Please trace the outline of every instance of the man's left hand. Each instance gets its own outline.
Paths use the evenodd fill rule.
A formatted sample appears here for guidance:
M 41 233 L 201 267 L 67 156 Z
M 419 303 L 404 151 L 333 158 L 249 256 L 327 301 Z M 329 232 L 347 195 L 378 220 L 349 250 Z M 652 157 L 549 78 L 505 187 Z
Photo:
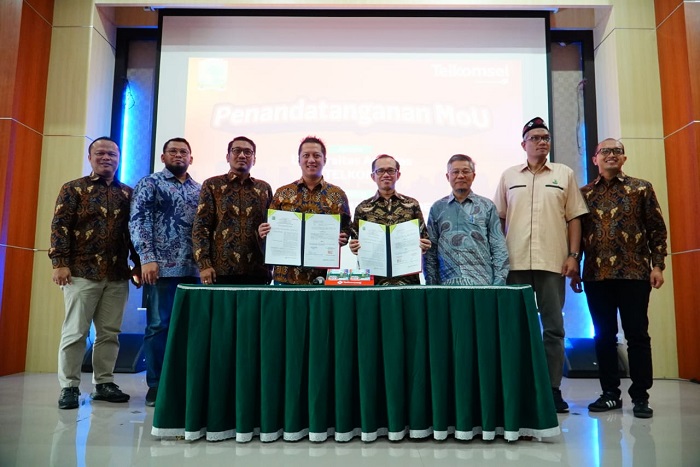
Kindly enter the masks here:
M 150 285 L 155 285 L 158 279 L 159 275 L 159 267 L 156 261 L 142 264 L 141 269 L 141 275 L 144 283 Z
M 650 283 L 653 288 L 658 289 L 663 285 L 664 281 L 663 275 L 663 271 L 658 267 L 654 267 L 650 274 Z
M 570 282 L 570 286 L 572 290 L 576 293 L 580 293 L 583 292 L 582 283 L 580 276 L 577 274 L 573 276 L 572 275 Z
M 579 273 L 579 262 L 572 257 L 568 257 L 562 267 L 561 274 L 566 277 L 572 278 Z

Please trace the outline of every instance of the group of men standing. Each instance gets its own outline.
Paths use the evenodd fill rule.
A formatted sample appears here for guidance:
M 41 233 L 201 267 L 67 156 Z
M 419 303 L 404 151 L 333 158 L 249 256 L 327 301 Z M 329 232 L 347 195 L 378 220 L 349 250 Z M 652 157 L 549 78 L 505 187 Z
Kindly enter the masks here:
M 118 338 L 130 277 L 143 284 L 148 319 L 144 340 L 147 369 L 146 405 L 155 405 L 175 289 L 179 283 L 260 284 L 310 284 L 326 274 L 324 269 L 265 265 L 262 244 L 272 228 L 266 221 L 267 209 L 340 215 L 339 244 L 357 255 L 362 245 L 358 236 L 360 220 L 390 225 L 418 219 L 426 284 L 463 285 L 530 284 L 534 290 L 543 327 L 543 338 L 556 412 L 569 411 L 560 390 L 564 360 L 564 325 L 562 313 L 566 276 L 577 293 L 585 289 L 596 333 L 596 344 L 603 395 L 588 407 L 592 412 L 621 408 L 616 346 L 618 308 L 629 345 L 632 398 L 636 417 L 652 417 L 647 390 L 652 386 L 651 355 L 647 313 L 649 292 L 662 285 L 666 242 L 666 229 L 651 184 L 623 174 L 624 146 L 611 138 L 600 143 L 593 158 L 601 176 L 579 191 L 571 168 L 547 161 L 552 137 L 543 119 L 534 118 L 523 127 L 521 146 L 527 155 L 526 162 L 504 171 L 493 202 L 470 189 L 476 175 L 475 161 L 467 155 L 457 154 L 448 159 L 446 177 L 453 191 L 432 205 L 426 224 L 417 200 L 395 191 L 401 174 L 399 161 L 384 153 L 372 162 L 370 178 L 378 185 L 376 194 L 358 205 L 352 220 L 345 191 L 322 178 L 327 155 L 324 142 L 315 136 L 306 137 L 297 148 L 301 178 L 272 192 L 270 185 L 249 175 L 256 160 L 256 143 L 244 136 L 235 137 L 226 148 L 230 172 L 196 183 L 187 172 L 193 160 L 190 144 L 182 137 L 166 141 L 161 158 L 165 168 L 140 180 L 133 192 L 114 177 L 119 161 L 119 146 L 108 138 L 98 138 L 88 147 L 92 175 L 64 184 L 58 197 L 52 228 L 50 256 L 54 266 L 54 282 L 63 288 L 66 310 L 59 352 L 60 409 L 79 407 L 80 366 L 91 321 L 95 323 L 96 337 L 93 349 L 93 399 L 119 403 L 130 400 L 112 380 L 119 345 Z M 390 278 L 375 277 L 376 284 L 420 284 L 418 274 Z M 578 264 L 583 253 L 586 257 L 582 281 Z M 130 249 L 134 269 L 130 271 L 126 260 Z

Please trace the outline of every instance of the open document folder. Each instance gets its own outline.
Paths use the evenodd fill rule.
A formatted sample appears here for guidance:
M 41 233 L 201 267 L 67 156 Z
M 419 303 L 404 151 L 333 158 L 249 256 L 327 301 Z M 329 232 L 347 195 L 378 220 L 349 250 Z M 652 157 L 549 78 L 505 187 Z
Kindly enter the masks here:
M 340 232 L 340 214 L 325 214 L 301 213 L 268 209 L 268 219 L 271 229 L 266 238 L 265 247 L 265 264 L 299 266 L 323 268 L 338 268 L 340 264 L 340 246 L 338 240 Z

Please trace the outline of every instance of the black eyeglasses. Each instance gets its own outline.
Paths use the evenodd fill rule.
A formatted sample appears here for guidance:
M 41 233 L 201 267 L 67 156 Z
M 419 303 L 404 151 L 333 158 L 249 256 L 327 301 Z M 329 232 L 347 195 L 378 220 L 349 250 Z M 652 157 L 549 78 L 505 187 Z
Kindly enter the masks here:
M 539 136 L 541 135 L 534 135 L 526 138 L 527 141 L 530 141 L 536 144 L 542 141 L 546 143 L 550 143 L 551 141 L 551 136 L 547 135 Z
M 250 157 L 254 154 L 253 150 L 246 148 L 235 147 L 231 149 L 231 153 L 235 156 L 239 156 L 242 152 L 246 157 Z
M 379 168 L 374 170 L 375 174 L 380 176 L 384 174 L 387 174 L 391 176 L 395 175 L 398 171 L 397 169 L 393 168 Z
M 624 149 L 615 147 L 617 148 L 602 148 L 598 150 L 596 154 L 601 154 L 605 156 L 612 154 L 619 156 L 620 155 L 624 155 Z
M 166 153 L 172 156 L 175 156 L 179 154 L 184 156 L 188 156 L 190 154 L 189 150 L 185 149 L 177 149 L 171 148 L 166 151 Z

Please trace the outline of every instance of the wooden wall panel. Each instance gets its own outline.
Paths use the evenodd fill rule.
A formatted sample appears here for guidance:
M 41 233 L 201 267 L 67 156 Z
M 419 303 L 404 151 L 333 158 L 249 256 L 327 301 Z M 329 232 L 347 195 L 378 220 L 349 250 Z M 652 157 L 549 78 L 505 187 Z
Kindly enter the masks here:
M 46 78 L 48 74 L 48 69 L 52 29 L 50 24 L 33 9 L 25 4 L 22 13 L 16 81 L 14 96 L 13 114 L 17 120 L 39 132 L 43 132 L 44 120 L 44 109 L 46 98 Z
M 33 9 L 37 11 L 40 16 L 49 22 L 53 22 L 52 21 L 54 6 L 54 0 L 25 0 L 25 4 L 30 5 Z
M 46 105 L 45 109 L 46 115 L 44 131 L 45 135 L 86 135 L 85 129 L 88 118 L 87 113 L 87 92 L 90 75 L 88 71 L 90 69 L 89 56 L 91 44 L 92 28 L 86 27 L 57 27 L 53 29 L 51 44 L 51 55 L 49 65 L 49 74 L 52 78 L 48 81 Z
M 6 235 L 6 230 L 3 219 L 5 219 L 4 213 L 6 202 L 6 198 L 8 194 L 5 188 L 8 184 L 8 178 L 11 170 L 10 161 L 13 122 L 9 119 L 0 119 L 0 154 L 7 155 L 6 157 L 0 157 L 0 243 L 6 243 L 5 239 Z M 0 247 L 0 294 L 2 289 L 2 280 L 5 250 L 4 247 Z
M 658 26 L 663 21 L 675 10 L 683 3 L 683 0 L 654 0 L 656 24 Z
M 52 267 L 46 251 L 50 245 L 50 226 L 57 196 L 63 183 L 89 173 L 82 168 L 87 156 L 88 139 L 83 136 L 55 136 L 45 135 L 43 141 L 42 162 L 37 213 L 35 244 L 41 251 L 34 255 L 33 272 L 33 280 L 27 348 L 26 371 L 35 372 L 57 372 L 56 354 L 59 343 L 61 328 L 64 316 L 64 305 L 62 291 L 51 282 Z
M 673 260 L 674 274 L 674 287 L 677 321 L 676 331 L 677 335 L 678 360 L 679 374 L 681 378 L 700 380 L 700 313 L 697 312 L 700 301 L 700 289 L 697 285 L 697 270 L 700 263 L 700 252 L 696 252 L 676 255 Z
M 657 30 L 658 53 L 663 107 L 664 134 L 667 135 L 686 125 L 691 119 L 692 114 L 691 81 L 689 73 L 689 59 L 686 38 L 686 27 L 684 9 L 680 8 L 673 13 Z
M 2 310 L 0 314 L 0 339 L 2 351 L 0 355 L 0 375 L 6 375 L 25 371 L 25 364 L 27 348 L 27 336 L 29 321 L 29 306 L 32 284 L 32 262 L 34 253 L 30 251 L 14 249 L 6 249 L 5 264 L 1 298 L 2 302 Z M 11 269 L 17 267 L 21 268 L 18 270 Z
M 45 100 L 51 37 L 51 18 L 53 10 L 53 0 L 37 0 L 32 4 L 18 0 L 0 0 L 0 118 L 0 182 L 0 242 L 8 245 L 0 250 L 0 350 L 0 376 L 25 370 L 32 287 L 38 191 L 40 179 Z
M 610 2 L 613 7 L 614 22 L 615 28 L 622 29 L 653 29 L 655 25 L 655 10 L 653 2 L 633 0 L 611 0 Z
M 616 29 L 616 62 L 619 84 L 618 90 L 622 138 L 632 138 L 661 139 L 663 135 L 663 127 L 660 123 L 659 117 L 662 111 L 660 88 L 658 55 L 656 51 L 657 45 L 656 35 L 652 29 Z
M 20 19 L 22 8 L 22 0 L 2 0 L 0 3 L 0 45 L 0 65 L 0 108 L 0 118 L 11 118 L 13 102 L 14 102 L 14 93 L 16 66 L 18 51 L 20 24 Z
M 667 176 L 670 213 L 670 233 L 673 250 L 673 273 L 679 376 L 683 378 L 700 378 L 700 340 L 698 336 L 700 329 L 700 315 L 697 311 L 700 300 L 700 289 L 697 285 L 697 268 L 700 263 L 700 230 L 698 226 L 697 216 L 700 211 L 700 123 L 696 122 L 665 138 Z
M 686 21 L 686 30 L 688 46 L 689 68 L 689 75 L 691 79 L 692 111 L 692 121 L 700 121 L 700 3 L 696 2 L 694 3 L 685 3 L 684 6 Z
M 700 378 L 700 340 L 698 336 L 700 321 L 697 309 L 700 298 L 700 289 L 696 285 L 697 267 L 700 262 L 700 232 L 697 221 L 697 214 L 700 209 L 700 101 L 700 4 L 675 0 L 655 0 L 659 59 L 662 90 L 666 162 L 669 203 L 670 232 L 673 255 L 673 276 L 677 339 L 679 376 L 683 378 Z
M 13 246 L 5 249 L 5 260 L 3 266 L 3 281 L 1 290 L 2 310 L 0 314 L 0 340 L 2 347 L 0 354 L 0 375 L 24 371 L 25 366 L 33 268 L 33 250 L 38 187 L 38 178 L 41 163 L 42 135 L 16 122 L 10 122 L 10 150 L 8 154 L 8 176 L 4 191 L 4 203 L 8 221 L 3 227 L 4 243 Z
M 674 251 L 683 251 L 700 248 L 700 228 L 698 228 L 698 215 L 700 208 L 700 123 L 695 123 L 665 138 L 666 164 L 670 213 L 670 225 L 671 239 Z
M 7 195 L 6 206 L 11 214 L 10 221 L 7 226 L 7 243 L 25 248 L 33 248 L 35 238 L 37 203 L 39 187 L 38 179 L 41 169 L 42 145 L 42 135 L 19 123 L 13 123 L 14 140 L 12 144 L 10 180 L 5 189 Z

